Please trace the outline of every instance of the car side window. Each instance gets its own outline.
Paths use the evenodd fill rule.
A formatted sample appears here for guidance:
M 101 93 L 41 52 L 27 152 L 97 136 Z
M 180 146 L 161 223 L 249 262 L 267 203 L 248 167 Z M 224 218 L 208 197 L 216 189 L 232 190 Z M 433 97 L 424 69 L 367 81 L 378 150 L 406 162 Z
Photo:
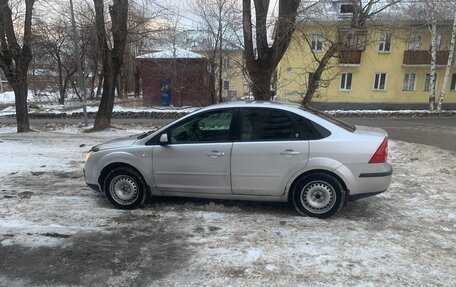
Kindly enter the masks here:
M 322 139 L 327 137 L 332 134 L 331 133 L 330 131 L 318 124 L 302 116 L 295 114 L 294 117 L 295 121 L 299 127 L 300 130 L 302 134 L 302 138 L 308 140 L 315 140 Z
M 197 115 L 182 123 L 171 128 L 168 132 L 172 144 L 196 143 L 219 142 L 225 142 L 230 140 L 230 128 L 232 120 L 234 116 L 234 110 L 220 110 L 218 111 L 213 111 Z
M 244 111 L 242 118 L 242 123 L 240 137 L 240 141 L 266 141 L 289 140 L 296 140 L 300 139 L 300 135 L 288 113 L 284 111 L 271 109 L 248 109 Z

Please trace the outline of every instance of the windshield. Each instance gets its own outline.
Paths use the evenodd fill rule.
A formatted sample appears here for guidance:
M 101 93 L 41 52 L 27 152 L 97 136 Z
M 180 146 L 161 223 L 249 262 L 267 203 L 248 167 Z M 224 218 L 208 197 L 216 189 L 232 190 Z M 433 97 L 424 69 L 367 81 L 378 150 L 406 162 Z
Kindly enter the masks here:
M 323 118 L 328 121 L 348 131 L 353 132 L 357 129 L 356 128 L 354 125 L 351 125 L 342 121 L 338 119 L 336 119 L 326 114 L 314 109 L 308 107 L 304 107 L 300 106 L 299 108 L 303 110 L 311 113 L 318 116 Z

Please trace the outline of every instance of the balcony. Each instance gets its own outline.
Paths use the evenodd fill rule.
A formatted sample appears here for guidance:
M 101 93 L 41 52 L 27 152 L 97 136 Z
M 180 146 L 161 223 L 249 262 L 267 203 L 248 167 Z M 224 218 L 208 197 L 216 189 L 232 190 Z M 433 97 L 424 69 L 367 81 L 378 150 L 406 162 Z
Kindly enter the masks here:
M 367 31 L 368 30 L 362 29 L 340 29 L 339 32 L 339 43 L 341 43 L 346 50 L 351 50 L 364 51 L 366 47 Z
M 403 62 L 404 65 L 430 65 L 431 63 L 431 55 L 430 51 L 426 50 L 407 50 L 409 51 L 404 51 L 404 55 Z M 445 50 L 447 51 L 437 51 L 436 54 L 436 64 L 439 65 L 447 65 L 448 58 L 449 54 L 449 51 Z
M 361 61 L 361 59 L 362 51 L 352 50 L 341 50 L 340 53 L 340 64 L 347 65 L 359 65 Z

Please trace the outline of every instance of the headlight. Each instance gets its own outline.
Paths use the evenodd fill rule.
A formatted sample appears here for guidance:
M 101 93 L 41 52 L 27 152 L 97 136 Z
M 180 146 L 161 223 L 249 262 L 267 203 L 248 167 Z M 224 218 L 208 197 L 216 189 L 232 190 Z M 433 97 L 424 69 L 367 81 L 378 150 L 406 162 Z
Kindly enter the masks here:
M 86 153 L 84 158 L 86 162 L 91 156 L 92 156 L 93 152 L 92 150 Z

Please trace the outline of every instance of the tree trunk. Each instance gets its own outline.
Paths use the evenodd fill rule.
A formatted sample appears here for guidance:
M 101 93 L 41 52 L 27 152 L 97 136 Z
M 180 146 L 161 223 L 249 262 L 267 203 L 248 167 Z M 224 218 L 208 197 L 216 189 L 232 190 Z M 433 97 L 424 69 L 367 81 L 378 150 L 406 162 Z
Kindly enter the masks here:
M 123 87 L 122 82 L 122 78 L 121 80 L 122 76 L 120 74 L 117 78 L 116 84 L 116 88 L 117 94 L 118 99 L 120 99 L 124 98 Z
M 103 73 L 99 73 L 98 76 L 98 83 L 96 95 L 96 99 L 97 99 L 101 96 L 102 92 L 103 82 L 104 82 L 103 77 Z
M 5 74 L 5 76 L 11 84 L 15 93 L 16 118 L 17 124 L 17 132 L 27 132 L 31 130 L 29 122 L 27 100 L 28 88 L 27 75 L 28 69 L 33 57 L 31 48 L 32 38 L 32 31 L 31 29 L 34 0 L 25 0 L 25 16 L 23 24 L 23 38 L 21 42 L 22 48 L 19 44 L 14 30 L 15 26 L 19 27 L 22 23 L 13 23 L 12 13 L 8 0 L 0 0 L 0 67 Z
M 441 113 L 442 107 L 442 105 L 444 101 L 446 93 L 446 88 L 450 74 L 454 52 L 455 45 L 456 31 L 456 13 L 454 16 L 454 20 L 449 49 L 449 55 L 446 68 L 444 79 L 441 90 L 437 106 L 437 111 Z
M 114 98 L 116 83 L 116 78 L 118 78 L 114 76 L 114 71 L 110 70 L 104 69 L 103 86 L 103 92 L 101 100 L 97 114 L 95 120 L 94 126 L 93 130 L 100 130 L 105 129 L 111 126 L 111 121 L 114 102 Z
M 59 104 L 63 105 L 65 100 L 65 89 L 63 81 L 63 73 L 62 64 L 59 52 L 56 52 L 57 63 L 58 67 L 58 73 L 59 91 Z
M 104 82 L 103 87 L 102 97 L 95 120 L 93 130 L 102 130 L 111 127 L 112 110 L 114 105 L 114 96 L 118 77 L 123 64 L 124 58 L 127 34 L 128 0 L 113 0 L 113 4 L 109 8 L 112 24 L 111 32 L 113 45 L 112 50 L 108 45 L 104 13 L 104 0 L 94 0 L 95 8 L 98 44 L 102 55 L 103 67 L 103 78 Z
M 216 87 L 215 82 L 216 84 L 216 78 L 214 66 L 214 64 L 213 62 L 210 64 L 212 68 L 209 77 L 209 87 L 211 95 L 211 102 L 212 104 L 216 104 L 217 102 Z
M 277 66 L 289 46 L 295 26 L 297 10 L 301 1 L 297 0 L 283 1 L 278 1 L 278 18 L 275 25 L 273 44 L 269 45 L 267 34 L 268 27 L 267 22 L 267 18 L 270 0 L 254 0 L 255 10 L 255 25 L 252 24 L 252 17 L 251 0 L 243 0 L 243 21 L 244 53 L 248 72 L 252 85 L 252 91 L 256 100 L 269 100 L 271 97 L 271 85 L 272 77 Z M 253 37 L 252 27 L 255 27 L 255 37 Z M 256 40 L 256 45 L 252 44 L 254 39 Z M 256 49 L 255 53 L 254 45 Z
M 135 98 L 139 98 L 140 96 L 140 76 L 139 67 L 137 63 L 135 64 L 134 73 L 134 96 Z
M 223 77 L 222 70 L 223 68 L 222 63 L 223 65 L 222 53 L 220 49 L 219 54 L 219 62 L 218 79 L 219 85 L 218 89 L 219 101 L 220 103 L 223 102 Z
M 333 56 L 338 53 L 340 47 L 340 43 L 333 43 L 328 49 L 325 53 L 321 60 L 318 61 L 318 65 L 312 76 L 309 81 L 306 93 L 302 101 L 301 105 L 306 106 L 311 102 L 321 80 L 321 76 L 327 65 Z
M 252 85 L 252 92 L 255 98 L 255 100 L 263 101 L 267 101 L 271 100 L 271 85 L 272 79 L 274 72 L 273 70 L 267 69 L 265 67 L 265 69 L 257 71 L 257 72 L 253 74 L 253 78 L 251 75 Z
M 28 111 L 27 98 L 28 94 L 27 75 L 27 71 L 18 78 L 16 82 L 12 83 L 13 88 L 15 95 L 16 118 L 17 124 L 17 132 L 26 132 L 31 131 L 29 121 Z
M 436 80 L 435 82 L 436 76 L 436 60 L 437 30 L 437 26 L 436 9 L 435 4 L 436 3 L 432 2 L 432 9 L 431 13 L 432 17 L 431 30 L 431 65 L 430 70 L 431 74 L 430 74 L 429 97 L 429 110 L 431 111 L 435 111 L 435 102 Z
M 218 83 L 219 81 L 219 102 L 223 102 L 223 52 L 222 54 L 223 48 L 223 35 L 222 18 L 221 20 L 222 14 L 222 5 L 219 5 L 218 22 L 218 30 L 217 34 L 219 38 L 218 40 L 219 44 L 218 54 L 219 58 Z

